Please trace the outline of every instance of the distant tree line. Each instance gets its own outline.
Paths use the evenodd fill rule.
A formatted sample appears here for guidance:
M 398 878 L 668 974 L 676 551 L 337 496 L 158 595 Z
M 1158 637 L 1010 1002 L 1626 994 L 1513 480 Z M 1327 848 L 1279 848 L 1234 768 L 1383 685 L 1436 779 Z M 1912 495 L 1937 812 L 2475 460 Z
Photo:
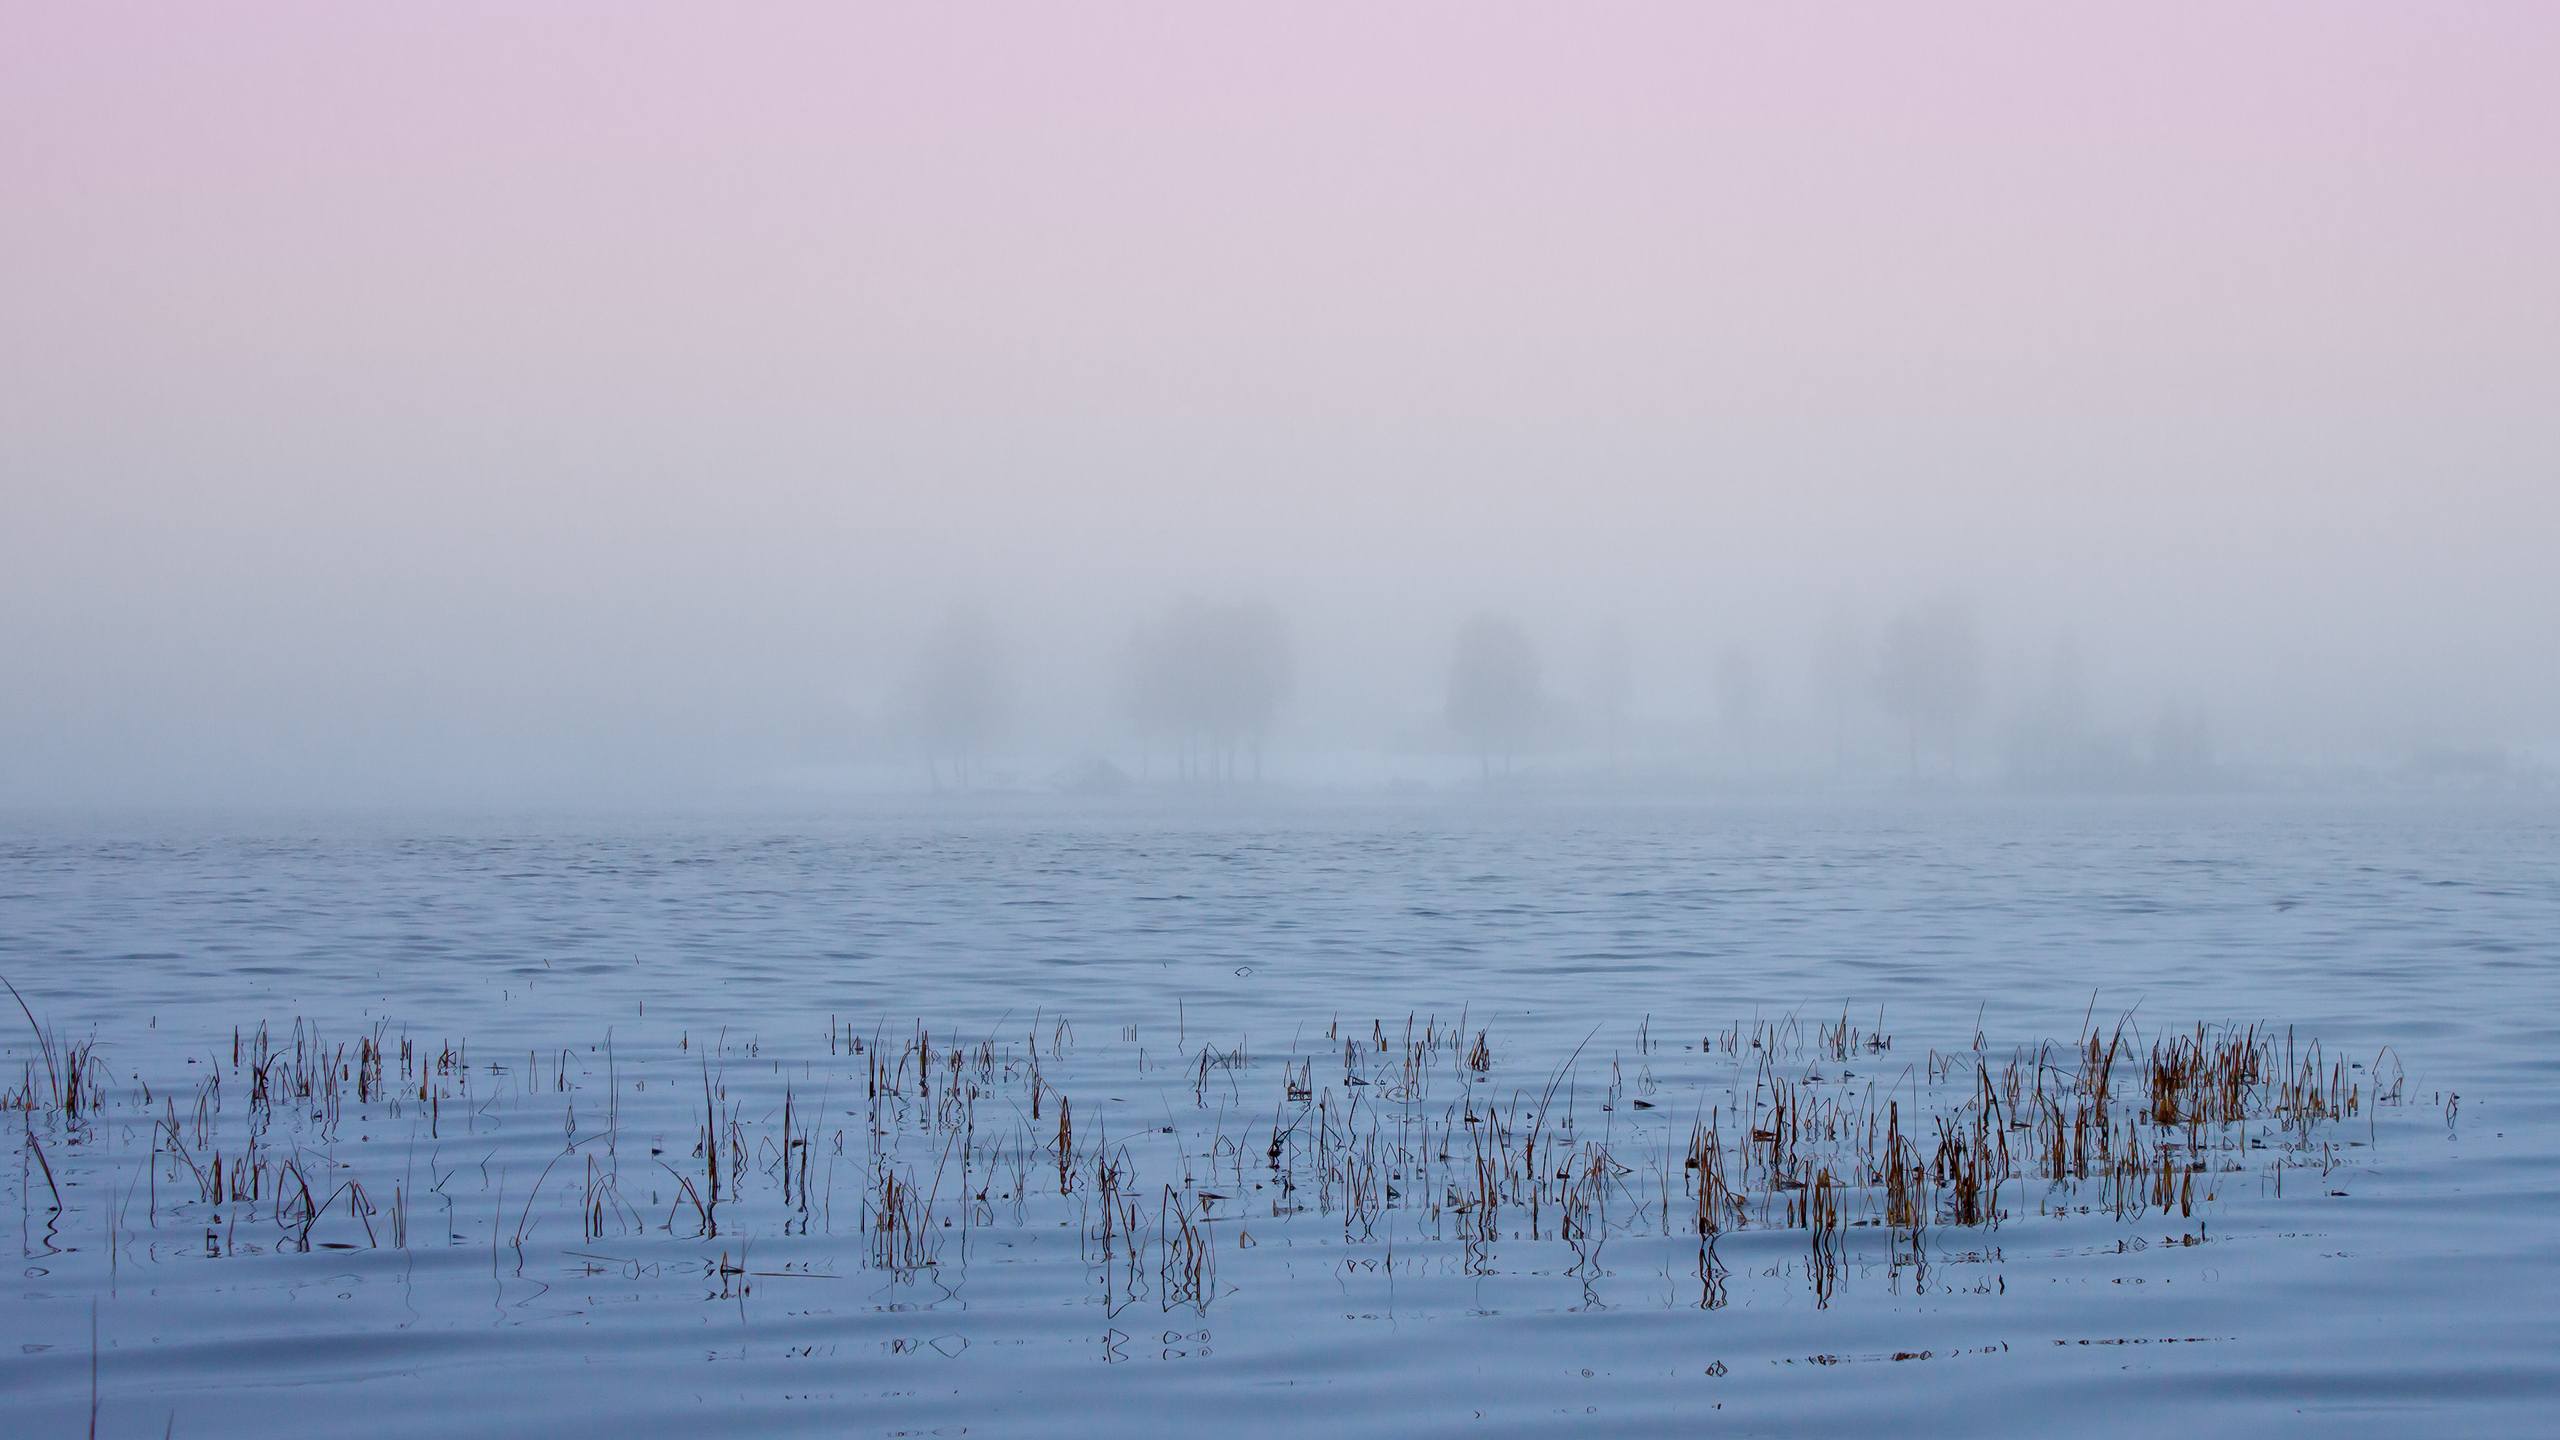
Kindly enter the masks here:
M 1225 783 L 1263 778 L 1268 747 L 1295 688 L 1297 664 L 1288 625 L 1267 602 L 1185 596 L 1130 628 L 1113 677 L 1116 712 L 1139 751 L 1139 772 L 1187 781 Z M 1982 647 L 1971 607 L 1952 595 L 1905 605 L 1879 631 L 1861 635 L 1836 611 L 1823 626 L 1811 658 L 1812 750 L 1826 731 L 1835 766 L 1846 769 L 1853 715 L 1864 712 L 1891 726 L 1902 766 L 1915 778 L 1932 769 L 1961 770 L 1985 691 Z M 1631 726 L 1636 675 L 1623 627 L 1602 627 L 1581 666 L 1589 690 L 1576 714 L 1552 692 L 1538 648 L 1518 619 L 1485 611 L 1464 620 L 1450 639 L 1439 711 L 1446 745 L 1475 758 L 1485 784 L 1514 773 L 1520 761 L 1574 735 L 1598 744 L 1615 772 Z M 972 786 L 986 773 L 986 754 L 1013 716 L 1008 669 L 998 635 L 982 609 L 959 605 L 944 614 L 919 648 L 899 701 L 900 717 L 935 788 Z M 2075 656 L 2058 655 L 2046 696 L 2029 701 L 2010 740 L 2011 768 L 2058 772 L 2076 765 L 2085 729 Z M 1757 744 L 1764 704 L 1761 671 L 1748 652 L 1727 646 L 1700 675 L 1713 709 L 1688 745 L 1737 756 Z M 2211 765 L 2202 719 L 2179 712 L 2165 718 L 2153 747 L 2160 767 L 2200 773 Z

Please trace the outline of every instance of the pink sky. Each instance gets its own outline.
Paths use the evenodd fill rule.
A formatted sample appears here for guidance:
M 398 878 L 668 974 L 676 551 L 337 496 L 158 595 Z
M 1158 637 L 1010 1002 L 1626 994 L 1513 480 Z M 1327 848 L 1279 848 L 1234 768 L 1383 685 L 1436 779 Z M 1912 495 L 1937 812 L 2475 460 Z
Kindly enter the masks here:
M 2226 391 L 2306 412 L 2379 398 L 2468 409 L 2516 395 L 2519 371 L 2548 365 L 2560 220 L 2552 169 L 2560 12 L 2534 5 L 971 7 L 609 5 L 23 7 L 5 54 L 11 305 L 81 377 L 248 359 L 304 377 L 347 361 L 436 384 L 519 385 L 602 367 L 638 391 L 814 387 L 832 405 L 848 383 L 895 407 L 1336 410 L 1376 391 L 1399 413 L 1694 411 L 1704 391 L 1749 406 L 2215 408 Z M 769 354 L 781 373 L 701 365 L 703 348 Z M 133 329 L 166 323 L 147 358 L 130 352 Z
M 1786 577 L 1967 584 L 2131 631 L 2130 613 L 2253 604 L 2271 644 L 2316 645 L 2324 615 L 2354 613 L 2369 632 L 2413 613 L 2410 664 L 2452 616 L 2542 603 L 2560 405 L 2560 6 L 2330 3 L 1719 5 L 16 5 L 0 52 L 0 480 L 14 496 L 11 654 L 78 691 L 81 655 L 148 654 L 174 586 L 220 596 L 227 631 L 282 625 L 318 590 L 385 624 L 496 588 L 532 613 L 615 594 L 644 614 L 671 568 L 755 607 L 878 602 L 859 579 L 791 581 L 822 560 L 885 576 L 992 568 L 1036 589 L 1082 582 L 1055 554 L 1068 541 L 1106 576 L 1410 589 L 1415 547 L 1463 541 L 1422 587 L 1458 607 L 1509 578 L 1622 606 L 1735 605 Z M 2526 633 L 2510 619 L 2462 663 L 2490 664 Z

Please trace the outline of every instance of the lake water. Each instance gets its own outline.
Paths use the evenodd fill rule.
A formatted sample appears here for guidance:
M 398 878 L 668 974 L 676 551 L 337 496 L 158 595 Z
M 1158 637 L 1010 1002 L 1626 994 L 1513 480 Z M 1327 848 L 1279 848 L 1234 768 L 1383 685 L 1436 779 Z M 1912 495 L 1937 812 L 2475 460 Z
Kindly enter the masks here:
M 1428 1433 L 1893 1432 L 2544 1433 L 2560 1392 L 2560 813 L 2547 804 L 2295 799 L 2076 803 L 1075 802 L 1017 797 L 879 812 L 674 820 L 439 817 L 0 818 L 0 963 L 53 1042 L 8 1008 L 0 1081 L 18 1110 L 0 1201 L 23 1252 L 0 1296 L 0 1431 L 108 1434 L 623 1434 Z M 2197 1026 L 2262 1058 L 2238 1117 L 2145 1116 L 2147 1059 Z M 2092 1029 L 2124 1040 L 2104 1158 L 2060 1175 L 2039 1149 L 2102 1089 L 2079 1047 Z M 1887 1121 L 1910 1140 L 1914 1192 L 1896 1201 L 1872 1165 Z M 1956 1172 L 1975 1143 L 2015 1149 L 1971 1200 Z M 1702 1176 L 1729 1163 L 1736 1200 L 1700 1235 Z

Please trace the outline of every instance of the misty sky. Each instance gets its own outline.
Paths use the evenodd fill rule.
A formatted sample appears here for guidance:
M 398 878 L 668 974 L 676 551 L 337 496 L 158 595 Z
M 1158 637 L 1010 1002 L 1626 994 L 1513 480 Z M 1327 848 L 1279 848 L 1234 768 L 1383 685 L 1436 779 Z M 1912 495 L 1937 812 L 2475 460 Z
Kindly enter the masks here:
M 1107 659 L 1135 619 L 1184 593 L 1268 600 L 1289 617 L 1299 661 L 1288 732 L 1302 752 L 1390 745 L 1435 711 L 1452 633 L 1480 608 L 1518 614 L 1566 690 L 1593 635 L 1621 625 L 1636 663 L 1635 710 L 1666 726 L 1708 711 L 1718 655 L 1754 655 L 1775 709 L 1796 703 L 1826 613 L 1872 625 L 1923 596 L 1960 594 L 1978 615 L 1995 696 L 2068 637 L 2101 708 L 2138 728 L 2165 702 L 2204 706 L 2234 752 L 2323 756 L 2432 743 L 2560 750 L 2560 8 L 2544 4 L 945 6 L 615 4 L 15 5 L 0 64 L 0 800 L 675 793 L 859 754 L 911 649 L 956 598 L 979 603 L 1007 635 L 1027 704 L 1015 745 L 1056 759 L 1110 748 Z

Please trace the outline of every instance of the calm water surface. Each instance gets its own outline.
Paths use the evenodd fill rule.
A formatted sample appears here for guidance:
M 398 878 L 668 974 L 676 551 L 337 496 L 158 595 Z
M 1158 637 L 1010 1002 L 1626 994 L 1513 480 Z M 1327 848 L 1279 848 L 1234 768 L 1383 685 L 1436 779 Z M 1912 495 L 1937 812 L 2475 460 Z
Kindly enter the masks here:
M 9 1435 L 84 1434 L 95 1392 L 101 1434 L 245 1435 L 361 1422 L 363 1433 L 950 1434 L 1221 1432 L 1949 1432 L 2048 1425 L 2083 1434 L 2315 1424 L 2332 1433 L 2543 1433 L 2560 1398 L 2560 816 L 2547 806 L 2358 801 L 2000 804 L 1101 806 L 1018 799 L 880 814 L 672 820 L 0 818 L 0 965 L 66 1054 L 94 1040 L 95 1109 L 27 1113 L 0 1189 L 22 1256 L 0 1299 L 0 1401 Z M 1770 1070 L 1826 1096 L 1899 1097 L 1915 1117 L 2025 1047 L 2129 1016 L 2142 1045 L 2199 1023 L 2268 1024 L 2321 1042 L 2367 1102 L 2304 1148 L 2244 1125 L 2193 1206 L 2163 1212 L 2023 1178 L 2000 1190 L 1998 1224 L 1859 1227 L 1820 1273 L 1782 1213 L 1730 1230 L 1704 1266 L 1679 1153 L 1699 1116 L 1746 1111 Z M 1611 1156 L 1597 1227 L 1513 1214 L 1469 1240 L 1461 1141 L 1552 1094 L 1547 1144 Z M 259 1053 L 293 1055 L 297 1020 L 345 1081 L 252 1103 Z M 875 1224 L 883 1169 L 926 1189 L 916 1250 L 884 1256 Z M 0 1087 L 51 1098 L 45 1054 L 12 1008 Z M 212 1156 L 259 1168 L 256 1197 L 206 1196 Z M 1378 1195 L 1349 1184 L 1363 1135 L 1390 1147 Z M 960 1065 L 880 1083 L 922 1038 Z M 1078 1127 L 1063 1182 L 1054 1148 L 1059 1098 Z M 1818 1028 L 1848 1015 L 1861 1043 L 1825 1055 Z M 1137 1227 L 1099 1220 L 1105 1168 Z M 706 1115 L 732 1165 L 705 1176 Z M 384 1078 L 352 1088 L 376 1036 Z

